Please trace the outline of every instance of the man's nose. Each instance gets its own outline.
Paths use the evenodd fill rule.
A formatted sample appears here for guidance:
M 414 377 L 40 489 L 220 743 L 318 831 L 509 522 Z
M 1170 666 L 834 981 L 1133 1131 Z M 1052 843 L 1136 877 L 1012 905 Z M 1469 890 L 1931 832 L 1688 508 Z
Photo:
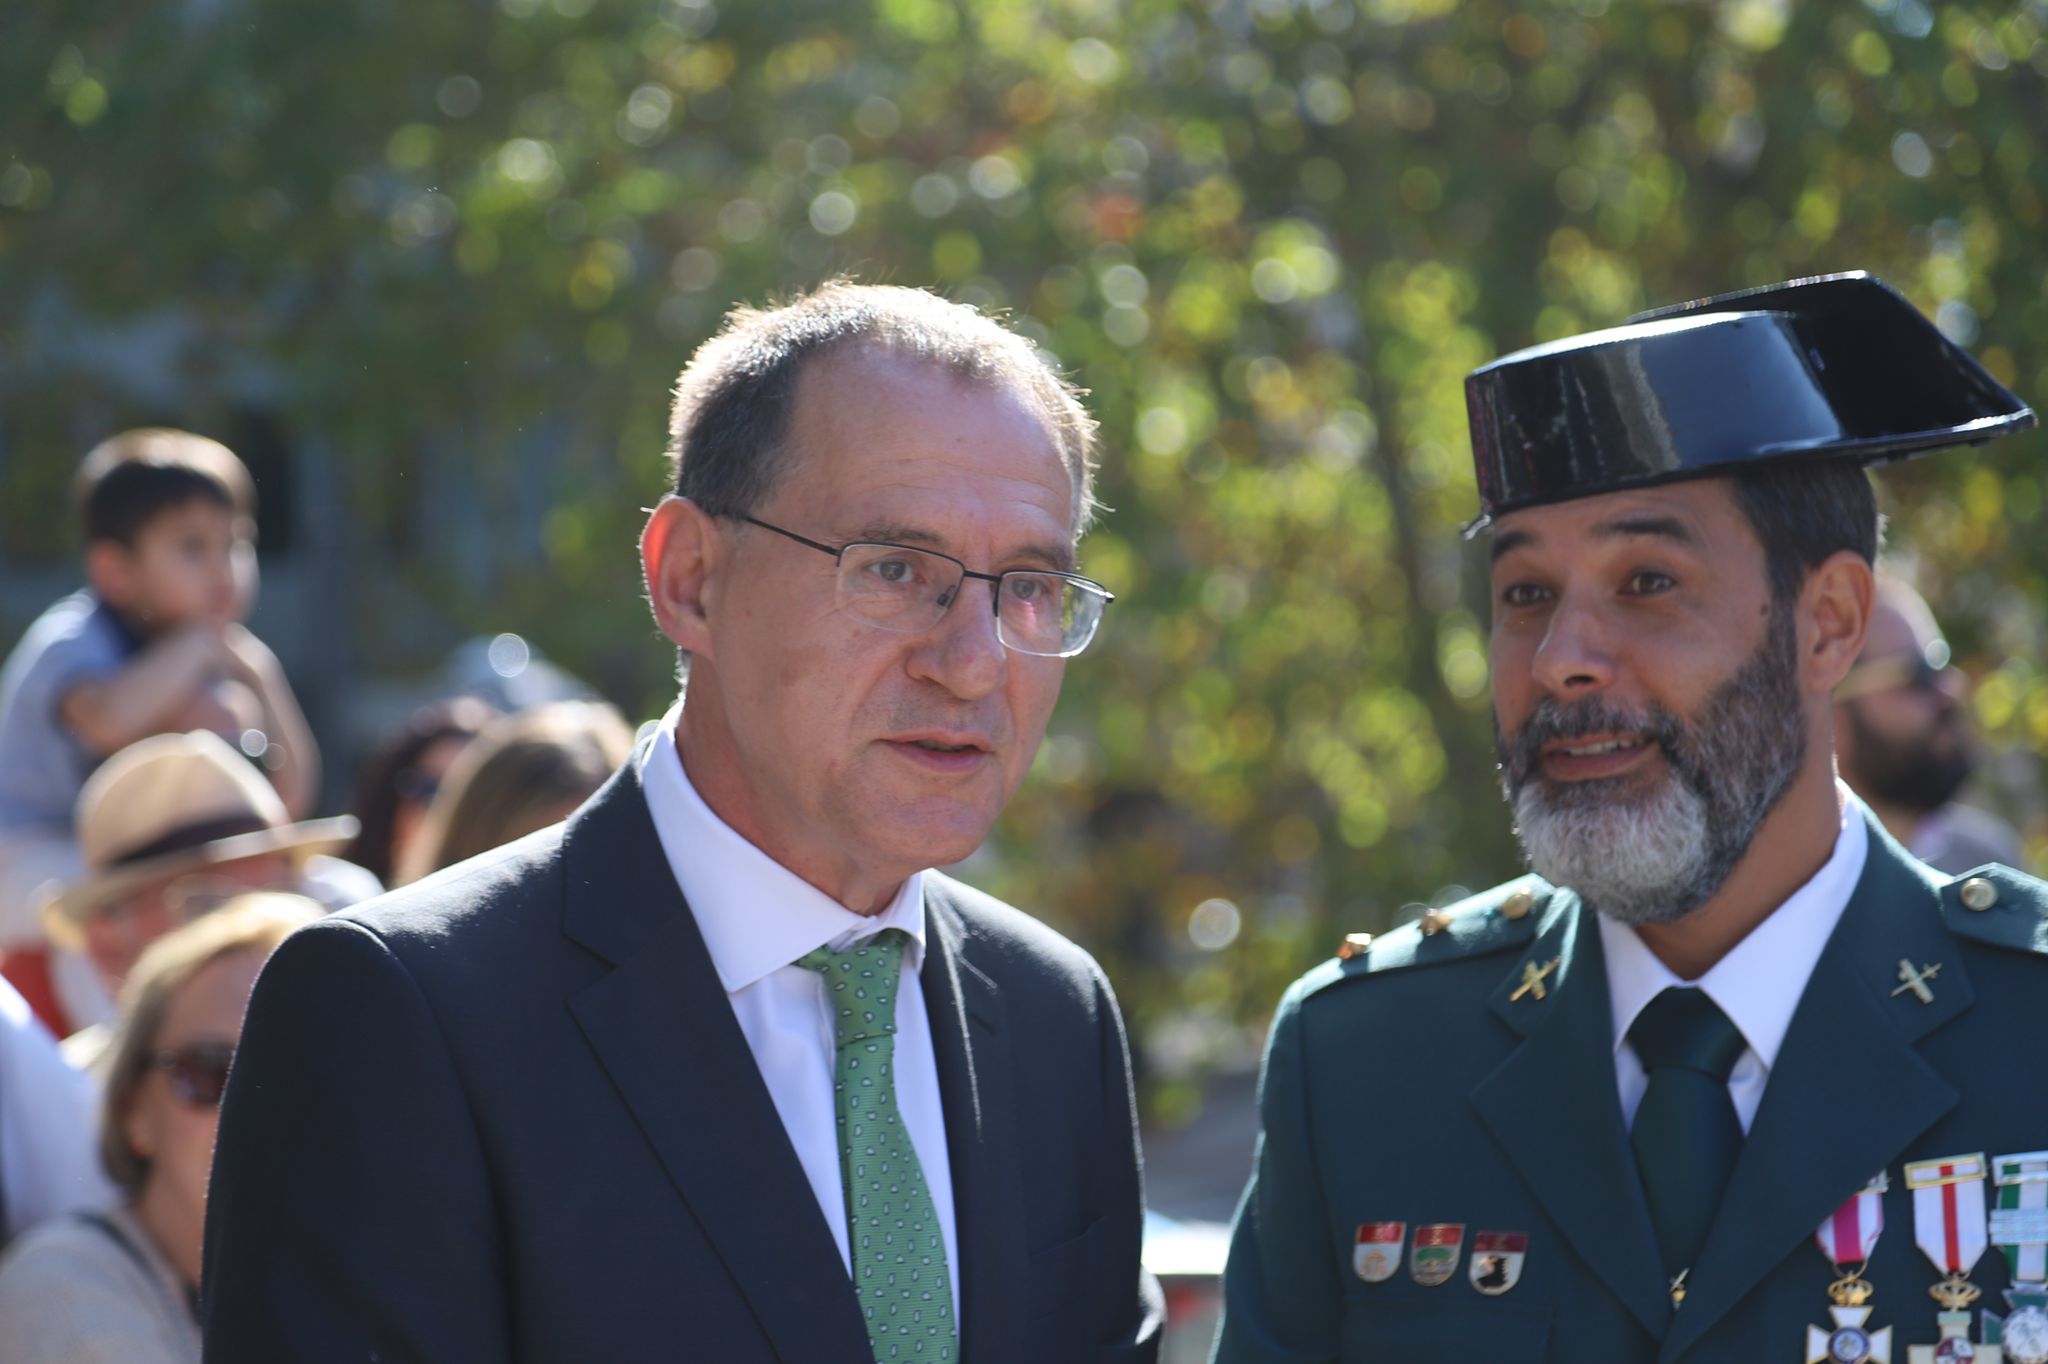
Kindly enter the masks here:
M 1613 683 L 1615 671 L 1612 628 L 1599 612 L 1567 596 L 1560 600 L 1551 614 L 1533 660 L 1533 679 L 1548 692 L 1562 699 L 1595 692 Z
M 977 699 L 997 691 L 1007 678 L 1008 650 L 1001 640 L 991 595 L 999 585 L 966 578 L 955 590 L 938 622 L 920 639 L 910 658 L 911 674 L 931 680 L 962 699 Z

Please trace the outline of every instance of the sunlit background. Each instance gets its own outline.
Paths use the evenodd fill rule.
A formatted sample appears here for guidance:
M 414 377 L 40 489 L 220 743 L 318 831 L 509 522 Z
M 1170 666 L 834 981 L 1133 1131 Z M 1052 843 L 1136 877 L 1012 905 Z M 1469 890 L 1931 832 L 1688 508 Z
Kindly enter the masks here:
M 1123 994 L 1157 1131 L 1196 1112 L 1207 1076 L 1243 1073 L 1278 989 L 1352 930 L 1375 930 L 1517 870 L 1492 771 L 1481 563 L 1457 530 L 1475 511 L 1460 378 L 1500 352 L 1688 297 L 1844 267 L 1881 272 L 2028 401 L 2048 400 L 2048 4 L 1299 0 L 171 0 L 100 5 L 7 0 L 0 39 L 0 639 L 77 578 L 63 487 L 83 450 L 125 424 L 168 421 L 225 438 L 261 483 L 265 598 L 254 625 L 282 654 L 328 751 L 332 805 L 366 736 L 440 683 L 461 640 L 502 678 L 551 660 L 644 718 L 669 699 L 671 662 L 635 593 L 637 512 L 661 491 L 665 387 L 727 307 L 848 271 L 1002 309 L 1086 385 L 1104 426 L 1103 521 L 1083 562 L 1119 594 L 1099 645 L 1077 663 L 1033 778 L 970 875 L 1094 947 Z M 1980 796 L 2048 848 L 2036 754 L 2048 743 L 2042 435 L 1888 472 L 1893 539 L 1947 623 L 1999 760 Z

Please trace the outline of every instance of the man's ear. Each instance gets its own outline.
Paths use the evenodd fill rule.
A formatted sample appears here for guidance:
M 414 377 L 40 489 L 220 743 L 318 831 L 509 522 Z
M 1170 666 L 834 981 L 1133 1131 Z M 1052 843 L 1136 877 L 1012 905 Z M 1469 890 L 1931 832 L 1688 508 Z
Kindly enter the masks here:
M 102 600 L 118 608 L 125 608 L 130 604 L 133 575 L 130 550 L 116 540 L 101 538 L 88 542 L 84 561 L 87 581 L 94 594 Z
M 719 573 L 727 546 L 716 520 L 687 498 L 670 495 L 653 509 L 639 542 L 646 587 L 653 614 L 662 632 L 690 655 L 710 658 L 713 653 L 709 621 L 719 588 Z
M 1800 596 L 1801 620 L 1801 648 L 1800 667 L 1802 688 L 1809 693 L 1830 694 L 1858 659 L 1869 626 L 1874 600 L 1874 575 L 1871 565 L 1852 550 L 1838 550 L 1809 572 Z

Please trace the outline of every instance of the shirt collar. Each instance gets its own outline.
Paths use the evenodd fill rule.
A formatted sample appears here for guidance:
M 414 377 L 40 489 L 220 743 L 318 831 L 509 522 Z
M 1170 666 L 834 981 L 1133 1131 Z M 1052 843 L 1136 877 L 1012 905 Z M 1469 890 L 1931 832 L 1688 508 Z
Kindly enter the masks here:
M 1800 997 L 1861 876 L 1868 852 L 1868 830 L 1862 802 L 1837 782 L 1841 819 L 1836 845 L 1826 864 L 1696 982 L 1683 981 L 1653 954 L 1633 928 L 1597 915 L 1608 975 L 1615 1051 L 1619 1051 L 1637 1014 L 1655 996 L 1671 986 L 1698 985 L 1734 1023 L 1766 1069 L 1772 1067 Z
M 724 822 L 693 788 L 674 740 L 679 709 L 671 709 L 640 753 L 640 782 L 669 866 L 697 922 L 717 974 L 728 994 L 744 989 L 822 945 L 841 951 L 892 927 L 909 936 L 905 959 L 913 974 L 921 969 L 926 933 L 922 870 L 907 877 L 883 912 L 870 916 L 850 911 L 779 863 Z

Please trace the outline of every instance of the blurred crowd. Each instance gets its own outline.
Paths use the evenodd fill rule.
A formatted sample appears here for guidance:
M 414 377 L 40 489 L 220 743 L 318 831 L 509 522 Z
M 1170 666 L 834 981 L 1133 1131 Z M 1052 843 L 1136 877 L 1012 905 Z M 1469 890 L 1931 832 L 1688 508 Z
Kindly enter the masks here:
M 195 1302 L 206 1191 L 219 1103 L 252 987 L 265 957 L 294 927 L 504 844 L 566 817 L 628 756 L 635 734 L 619 711 L 601 702 L 555 701 L 509 714 L 474 694 L 427 703 L 375 744 L 355 774 L 349 812 L 319 817 L 320 751 L 276 656 L 244 625 L 256 584 L 252 481 L 232 451 L 196 434 L 157 428 L 116 435 L 85 457 L 75 487 L 85 586 L 47 608 L 16 643 L 0 675 L 0 1253 L 0 1351 L 9 1361 L 197 1361 Z M 1927 603 L 1895 579 L 1885 583 L 1863 658 L 1837 694 L 1842 770 L 1895 835 L 1926 860 L 1950 870 L 2022 858 L 2011 828 L 1955 801 L 1972 771 L 1962 682 Z
M 257 582 L 253 483 L 238 457 L 217 442 L 179 430 L 145 429 L 114 436 L 84 458 L 74 487 L 86 585 L 43 611 L 0 668 L 0 1298 L 0 1355 L 11 1361 L 198 1361 L 195 1307 L 205 1198 L 217 1112 L 248 998 L 265 956 L 295 927 L 555 823 L 596 790 L 631 750 L 633 727 L 604 702 L 557 701 L 509 714 L 478 696 L 452 696 L 423 706 L 375 745 L 356 772 L 349 813 L 316 817 L 321 752 L 275 655 L 245 625 Z

